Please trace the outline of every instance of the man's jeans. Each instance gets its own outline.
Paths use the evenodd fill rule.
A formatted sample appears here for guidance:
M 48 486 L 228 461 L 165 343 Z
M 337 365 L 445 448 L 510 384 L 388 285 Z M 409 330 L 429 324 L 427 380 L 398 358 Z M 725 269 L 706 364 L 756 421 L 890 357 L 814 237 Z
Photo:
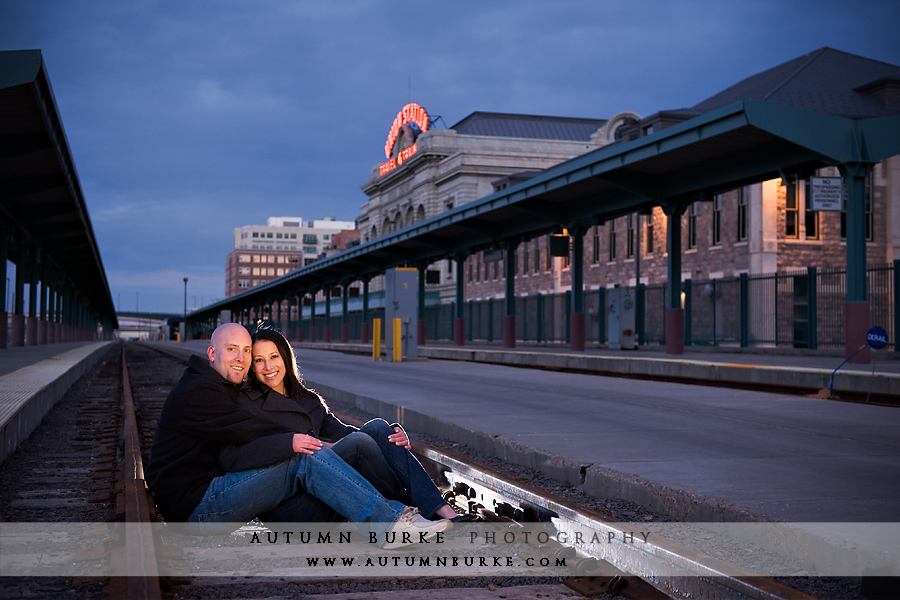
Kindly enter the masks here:
M 234 524 L 244 524 L 261 514 L 271 510 L 303 488 L 352 522 L 372 522 L 370 529 L 380 535 L 391 528 L 405 507 L 402 503 L 386 499 L 368 482 L 329 448 L 324 447 L 312 454 L 296 454 L 292 459 L 266 468 L 230 473 L 213 479 L 203 498 L 187 521 L 187 530 L 194 534 L 209 535 L 226 533 L 235 530 Z
M 421 465 L 409 451 L 389 441 L 387 437 L 395 431 L 384 419 L 374 419 L 361 427 L 360 431 L 349 434 L 335 444 L 332 449 L 350 466 L 357 471 L 386 498 L 398 501 L 405 505 L 417 507 L 424 516 L 431 517 L 439 507 L 446 503 L 440 492 Z M 328 522 L 341 518 L 337 512 L 311 494 L 301 492 L 292 496 L 270 511 L 259 516 L 262 520 L 272 522 Z

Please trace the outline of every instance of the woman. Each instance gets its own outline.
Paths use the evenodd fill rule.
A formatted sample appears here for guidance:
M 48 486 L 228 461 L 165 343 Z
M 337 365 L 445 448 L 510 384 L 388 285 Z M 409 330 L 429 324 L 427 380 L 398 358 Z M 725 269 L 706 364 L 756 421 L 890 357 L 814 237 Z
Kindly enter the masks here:
M 299 433 L 303 432 L 301 452 L 312 453 L 326 444 L 365 477 L 383 496 L 418 508 L 422 515 L 428 518 L 443 518 L 459 521 L 471 519 L 468 515 L 459 516 L 443 498 L 439 490 L 410 451 L 409 437 L 398 424 L 390 425 L 383 419 L 373 419 L 358 429 L 344 423 L 332 414 L 321 397 L 300 381 L 294 351 L 281 332 L 270 329 L 258 329 L 252 336 L 251 366 L 254 376 L 248 378 L 248 385 L 238 401 L 255 413 L 278 422 Z M 295 451 L 271 437 L 240 446 L 223 449 L 219 458 L 228 472 L 259 467 L 261 463 L 283 460 Z M 310 495 L 306 494 L 294 497 L 264 516 L 269 521 L 331 521 L 335 516 L 335 512 Z

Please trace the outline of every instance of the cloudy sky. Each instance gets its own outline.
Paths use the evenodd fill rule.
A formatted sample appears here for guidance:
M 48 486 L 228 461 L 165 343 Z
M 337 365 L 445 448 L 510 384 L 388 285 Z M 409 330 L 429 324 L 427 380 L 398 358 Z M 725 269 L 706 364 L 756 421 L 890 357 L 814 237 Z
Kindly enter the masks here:
M 900 65 L 900 3 L 896 0 L 676 0 L 456 0 L 449 2 L 382 0 L 127 0 L 0 0 L 0 50 L 41 48 L 82 186 L 117 309 L 181 313 L 187 276 L 189 306 L 202 306 L 224 297 L 225 257 L 232 248 L 234 227 L 265 223 L 269 215 L 354 220 L 366 198 L 361 189 L 374 165 L 383 161 L 383 145 L 394 116 L 409 100 L 421 104 L 442 128 L 451 126 L 476 110 L 606 119 L 626 109 L 645 116 L 661 110 L 691 106 L 750 75 L 825 46 Z

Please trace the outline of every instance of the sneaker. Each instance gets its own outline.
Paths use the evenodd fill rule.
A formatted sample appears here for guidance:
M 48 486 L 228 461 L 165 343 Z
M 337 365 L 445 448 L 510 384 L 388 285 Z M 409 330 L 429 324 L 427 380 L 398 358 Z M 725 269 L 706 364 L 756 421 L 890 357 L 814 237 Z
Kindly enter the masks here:
M 449 529 L 451 525 L 450 521 L 446 519 L 432 521 L 425 518 L 420 514 L 417 508 L 407 507 L 401 514 L 390 530 L 385 535 L 385 543 L 380 546 L 384 549 L 392 549 L 397 548 L 432 538 L 438 533 Z

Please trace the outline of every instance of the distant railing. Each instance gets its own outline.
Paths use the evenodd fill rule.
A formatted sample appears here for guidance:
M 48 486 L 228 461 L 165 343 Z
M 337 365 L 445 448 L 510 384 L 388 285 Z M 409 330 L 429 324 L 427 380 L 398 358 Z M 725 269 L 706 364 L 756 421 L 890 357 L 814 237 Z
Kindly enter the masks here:
M 842 349 L 845 344 L 844 315 L 846 300 L 846 269 L 811 268 L 764 275 L 742 275 L 736 278 L 695 281 L 687 280 L 682 283 L 683 306 L 685 313 L 685 344 L 689 346 L 716 346 L 827 349 Z M 524 343 L 569 344 L 569 322 L 571 311 L 571 292 L 540 295 L 516 297 L 516 340 Z M 867 292 L 872 324 L 883 327 L 888 333 L 888 348 L 897 351 L 897 335 L 900 318 L 900 261 L 867 268 Z M 665 316 L 667 305 L 667 285 L 640 286 L 635 290 L 637 339 L 640 345 L 665 344 Z M 501 298 L 466 302 L 463 310 L 466 342 L 491 342 L 503 341 L 505 300 Z M 609 307 L 607 289 L 584 291 L 585 343 L 594 347 L 606 344 Z M 424 314 L 426 340 L 452 341 L 456 308 L 454 303 L 427 305 Z M 318 341 L 322 341 L 326 324 L 331 325 L 331 339 L 338 342 L 343 323 L 347 324 L 351 341 L 361 339 L 362 313 L 354 312 L 347 315 L 316 316 L 315 321 Z M 312 323 L 308 316 L 298 323 L 302 338 L 308 341 Z M 383 318 L 383 309 L 369 310 L 368 319 Z

